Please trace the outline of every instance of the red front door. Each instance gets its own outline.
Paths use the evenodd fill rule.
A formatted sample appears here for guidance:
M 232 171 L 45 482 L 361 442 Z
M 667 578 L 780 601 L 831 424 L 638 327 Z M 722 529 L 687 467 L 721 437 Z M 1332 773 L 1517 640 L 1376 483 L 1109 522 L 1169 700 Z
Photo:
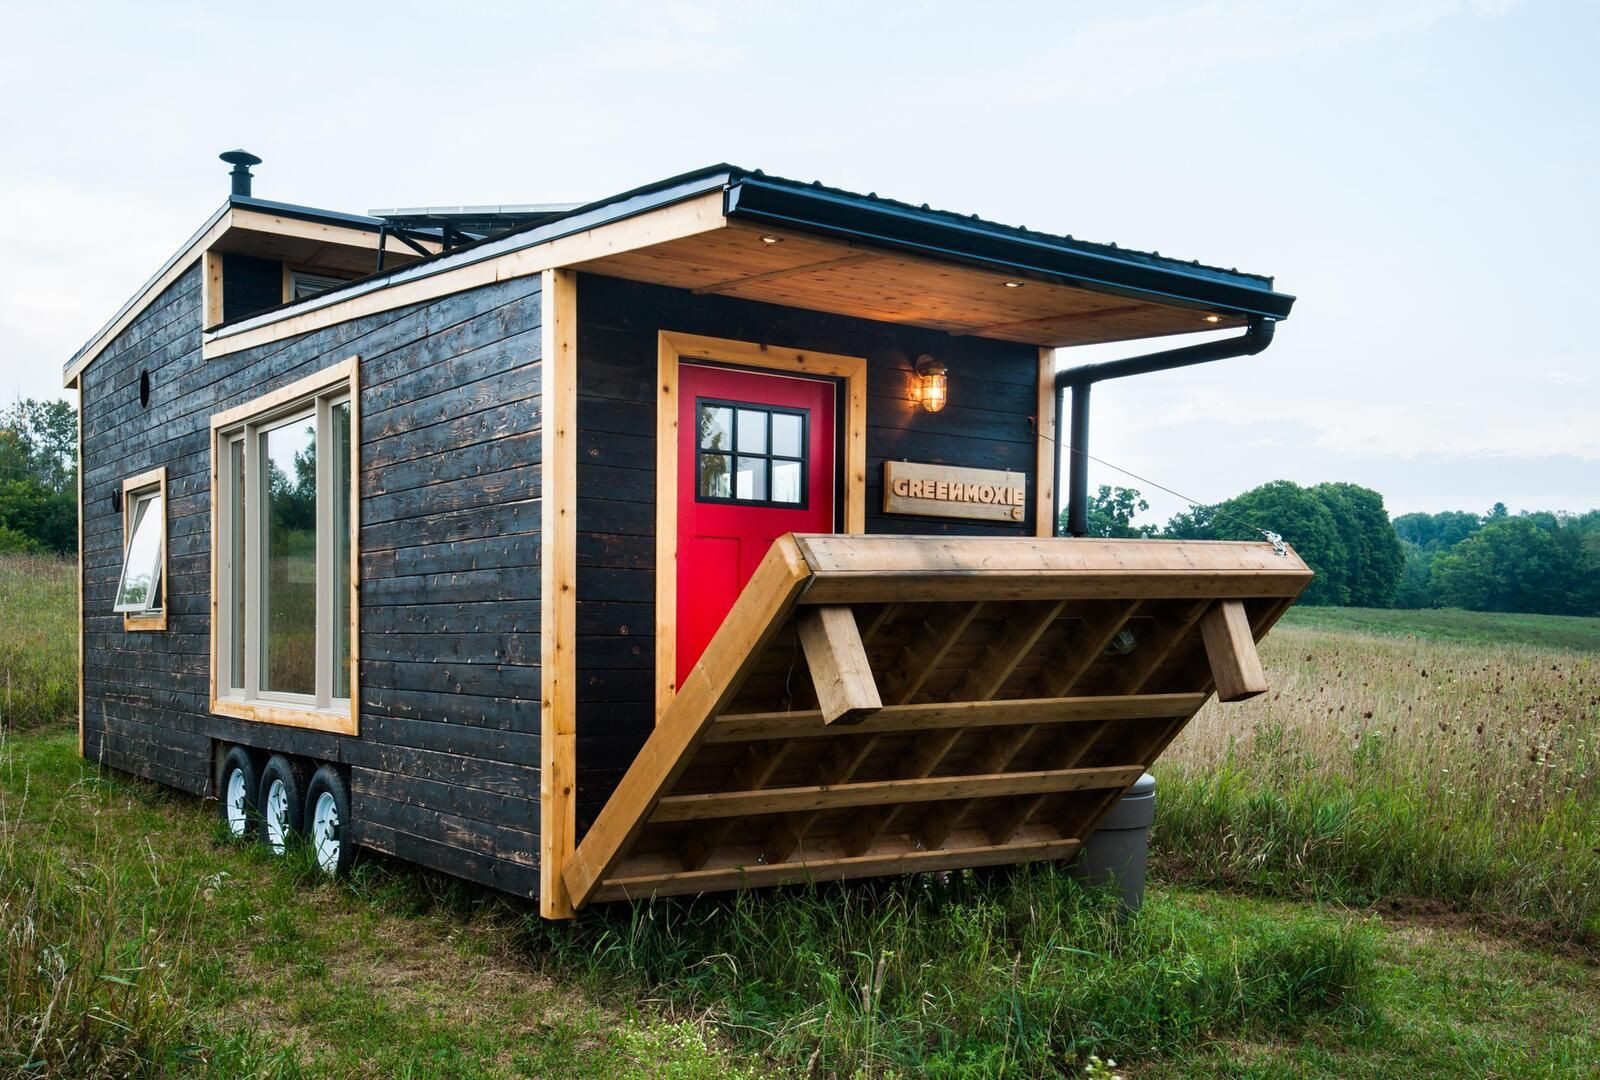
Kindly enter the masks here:
M 826 381 L 759 372 L 686 364 L 680 367 L 676 682 L 681 685 L 775 538 L 787 532 L 833 532 L 835 523 L 835 384 Z

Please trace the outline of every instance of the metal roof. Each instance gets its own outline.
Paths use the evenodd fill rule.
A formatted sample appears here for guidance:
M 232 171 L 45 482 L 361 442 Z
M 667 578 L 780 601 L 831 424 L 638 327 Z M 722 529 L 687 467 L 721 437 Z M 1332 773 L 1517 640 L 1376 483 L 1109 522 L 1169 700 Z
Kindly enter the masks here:
M 395 221 L 500 216 L 503 221 L 525 214 L 527 221 L 473 242 L 366 277 L 306 299 L 223 325 L 231 328 L 270 324 L 291 308 L 297 313 L 315 310 L 392 285 L 503 255 L 723 188 L 725 216 L 891 248 L 941 259 L 1038 277 L 1091 290 L 1160 302 L 1276 319 L 1287 317 L 1296 298 L 1274 291 L 1272 277 L 1034 230 L 892 199 L 783 178 L 721 162 L 585 204 L 501 204 L 490 206 L 447 206 L 375 211 L 371 217 L 234 195 L 228 205 L 374 231 Z M 419 235 L 437 235 L 435 230 L 399 226 Z M 113 325 L 137 300 L 138 294 L 107 325 Z

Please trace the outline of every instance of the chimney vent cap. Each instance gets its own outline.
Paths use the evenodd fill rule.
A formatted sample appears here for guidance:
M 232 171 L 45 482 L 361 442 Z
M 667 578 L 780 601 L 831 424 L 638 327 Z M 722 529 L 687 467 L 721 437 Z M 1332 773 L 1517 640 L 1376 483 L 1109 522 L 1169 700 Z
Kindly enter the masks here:
M 242 149 L 236 149 L 219 154 L 220 160 L 238 167 L 247 168 L 262 163 L 262 159 Z

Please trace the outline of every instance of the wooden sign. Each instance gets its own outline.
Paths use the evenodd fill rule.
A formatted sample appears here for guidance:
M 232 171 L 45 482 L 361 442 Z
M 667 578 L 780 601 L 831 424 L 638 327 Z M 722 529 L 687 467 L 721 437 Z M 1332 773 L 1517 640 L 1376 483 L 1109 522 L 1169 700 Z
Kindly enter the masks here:
M 884 467 L 884 512 L 893 513 L 1020 522 L 1025 516 L 1026 476 L 1022 473 L 908 462 L 887 461 Z

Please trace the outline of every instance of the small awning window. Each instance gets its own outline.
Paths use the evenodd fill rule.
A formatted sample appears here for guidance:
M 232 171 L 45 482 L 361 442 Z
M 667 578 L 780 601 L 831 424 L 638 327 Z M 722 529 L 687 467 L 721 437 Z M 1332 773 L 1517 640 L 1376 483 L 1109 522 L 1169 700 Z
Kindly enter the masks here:
M 131 521 L 115 603 L 114 611 L 129 614 L 147 613 L 161 609 L 161 573 L 165 538 L 163 493 L 158 489 L 127 495 L 133 501 Z

